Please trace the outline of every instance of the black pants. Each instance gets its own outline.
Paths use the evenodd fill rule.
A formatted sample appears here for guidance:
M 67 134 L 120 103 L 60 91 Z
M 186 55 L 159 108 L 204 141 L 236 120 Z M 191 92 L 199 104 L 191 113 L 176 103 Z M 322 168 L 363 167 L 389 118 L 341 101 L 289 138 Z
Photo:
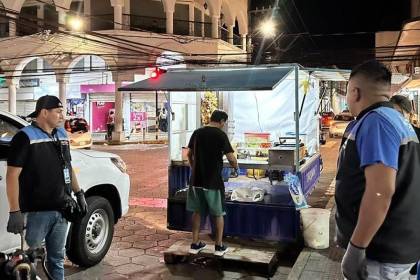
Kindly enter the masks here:
M 110 140 L 112 136 L 112 133 L 114 129 L 114 124 L 107 124 L 107 139 Z

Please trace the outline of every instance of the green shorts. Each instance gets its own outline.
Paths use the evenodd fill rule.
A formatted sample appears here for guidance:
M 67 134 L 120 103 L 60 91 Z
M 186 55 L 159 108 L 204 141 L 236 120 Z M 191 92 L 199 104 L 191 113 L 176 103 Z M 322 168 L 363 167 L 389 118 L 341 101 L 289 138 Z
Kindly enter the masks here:
M 189 187 L 187 195 L 187 202 L 186 206 L 188 211 L 194 212 L 198 212 L 202 214 L 206 214 L 208 210 L 211 216 L 222 216 L 226 215 L 225 208 L 224 197 L 221 196 L 221 190 L 208 189 L 196 187 Z

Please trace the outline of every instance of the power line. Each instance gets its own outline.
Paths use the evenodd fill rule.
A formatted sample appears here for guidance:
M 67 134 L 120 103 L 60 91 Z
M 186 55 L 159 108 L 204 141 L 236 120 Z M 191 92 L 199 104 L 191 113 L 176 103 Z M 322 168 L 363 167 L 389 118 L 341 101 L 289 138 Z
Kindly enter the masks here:
M 299 10 L 296 5 L 295 0 L 291 0 L 291 1 L 300 20 L 306 32 L 309 32 L 309 30 L 306 25 L 299 11 Z M 310 37 L 311 40 L 314 46 L 319 49 L 319 48 L 315 41 L 314 41 L 312 37 Z

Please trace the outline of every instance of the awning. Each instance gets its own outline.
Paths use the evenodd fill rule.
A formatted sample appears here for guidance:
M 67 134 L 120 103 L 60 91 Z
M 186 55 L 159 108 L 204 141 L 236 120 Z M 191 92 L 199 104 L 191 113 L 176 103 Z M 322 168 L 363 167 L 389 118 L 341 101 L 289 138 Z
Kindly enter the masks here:
M 294 68 L 290 67 L 253 67 L 235 68 L 193 69 L 169 70 L 156 78 L 151 78 L 121 87 L 119 91 L 201 91 L 205 90 L 226 91 L 266 90 L 271 90 L 285 78 Z
M 294 71 L 294 67 L 289 65 L 285 66 L 259 66 L 236 68 L 217 68 L 195 69 L 171 69 L 156 78 L 151 78 L 124 86 L 118 90 L 122 91 L 201 91 L 205 90 L 226 91 L 273 90 L 290 72 Z M 299 69 L 322 81 L 347 81 L 351 71 L 336 69 L 308 68 L 303 68 L 299 67 Z
M 315 76 L 318 79 L 324 81 L 348 81 L 351 73 L 349 70 L 336 69 L 332 69 L 312 68 L 305 68 L 304 70 L 308 71 L 311 75 L 311 76 Z

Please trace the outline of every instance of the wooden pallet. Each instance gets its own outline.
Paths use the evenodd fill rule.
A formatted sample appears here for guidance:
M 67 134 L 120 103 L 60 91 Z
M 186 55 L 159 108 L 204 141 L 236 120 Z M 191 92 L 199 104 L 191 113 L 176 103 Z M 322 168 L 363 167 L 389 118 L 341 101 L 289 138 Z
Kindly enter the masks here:
M 222 258 L 214 255 L 214 244 L 207 244 L 207 247 L 198 254 L 196 255 L 189 254 L 190 240 L 180 240 L 175 243 L 168 249 L 164 253 L 164 260 L 166 264 L 173 264 L 185 262 L 191 262 L 196 258 L 200 257 L 215 258 L 225 267 L 237 267 L 249 269 L 267 276 L 273 275 L 278 265 L 278 255 L 275 249 L 263 247 L 257 247 L 230 243 L 226 243 L 229 249 Z

